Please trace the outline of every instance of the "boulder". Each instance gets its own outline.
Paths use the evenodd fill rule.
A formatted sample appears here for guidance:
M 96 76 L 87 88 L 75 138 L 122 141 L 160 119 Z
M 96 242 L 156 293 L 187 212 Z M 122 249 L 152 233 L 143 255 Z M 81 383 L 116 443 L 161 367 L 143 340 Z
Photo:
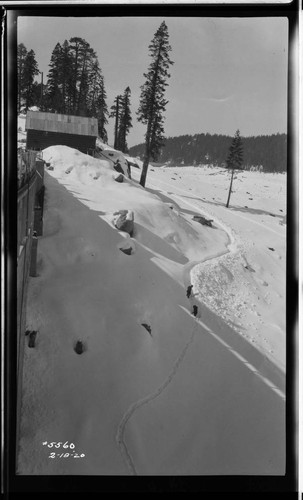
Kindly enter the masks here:
M 209 220 L 202 216 L 195 216 L 194 215 L 193 220 L 198 222 L 204 225 L 208 225 L 208 226 L 212 227 L 212 224 L 213 220 Z
M 124 179 L 124 175 L 122 174 L 117 175 L 119 176 L 114 177 L 114 180 L 119 183 L 123 183 Z
M 77 341 L 74 347 L 75 352 L 80 355 L 81 354 L 84 352 L 85 348 L 85 347 L 82 341 Z
M 120 210 L 114 214 L 116 217 L 114 223 L 115 226 L 118 230 L 126 232 L 131 236 L 133 235 L 134 229 L 134 215 L 133 211 L 129 210 Z
M 30 348 L 34 348 L 35 346 L 37 333 L 39 333 L 36 331 L 28 331 L 27 330 L 26 335 L 28 335 L 28 347 Z
M 151 329 L 150 325 L 149 325 L 145 323 L 140 324 L 147 330 L 150 335 L 152 335 L 151 333 Z
M 121 251 L 127 255 L 131 255 L 132 253 L 132 247 L 128 247 L 130 248 L 120 248 Z

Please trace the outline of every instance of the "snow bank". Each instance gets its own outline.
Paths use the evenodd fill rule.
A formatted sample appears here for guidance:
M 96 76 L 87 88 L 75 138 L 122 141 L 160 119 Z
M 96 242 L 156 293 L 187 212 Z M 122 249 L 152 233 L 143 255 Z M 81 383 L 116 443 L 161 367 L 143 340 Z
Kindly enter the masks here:
M 283 317 L 283 272 L 285 261 L 285 228 L 278 217 L 284 185 L 275 181 L 261 203 L 262 190 L 253 178 L 238 177 L 253 196 L 233 193 L 231 210 L 224 209 L 227 172 L 179 169 L 176 175 L 167 169 L 149 171 L 146 189 L 140 187 L 136 179 L 119 184 L 114 181 L 110 164 L 61 146 L 45 149 L 44 155 L 55 169 L 45 173 L 46 193 L 43 236 L 38 245 L 38 277 L 30 279 L 26 328 L 38 330 L 36 349 L 25 349 L 21 434 L 18 467 L 19 474 L 158 475 L 191 475 L 258 474 L 283 475 L 285 471 L 285 418 L 284 375 L 280 366 L 283 356 L 268 354 L 239 334 L 233 323 L 240 321 L 250 328 L 240 298 L 251 301 L 249 313 L 253 315 L 252 303 L 260 293 L 261 306 L 255 308 L 267 321 Z M 50 449 L 42 444 L 46 442 L 74 442 L 78 452 L 86 454 L 84 459 L 49 457 Z M 133 239 L 113 227 L 114 212 L 121 209 L 134 212 L 135 231 Z M 273 293 L 278 282 L 281 298 L 276 303 L 280 311 L 264 301 L 267 292 Z M 192 220 L 194 214 L 207 215 L 214 219 L 213 228 L 206 227 Z M 285 351 L 285 340 L 282 321 L 278 350 Z M 78 339 L 84 343 L 85 353 L 75 354 L 74 347 Z M 194 295 L 188 299 L 185 292 L 192 277 Z M 133 247 L 130 256 L 120 252 L 129 244 Z M 197 319 L 191 313 L 194 304 L 198 307 Z M 268 211 L 271 192 L 271 207 L 276 216 L 272 217 Z M 256 206 L 246 198 L 256 197 Z M 246 298 L 243 294 L 248 287 L 251 294 Z

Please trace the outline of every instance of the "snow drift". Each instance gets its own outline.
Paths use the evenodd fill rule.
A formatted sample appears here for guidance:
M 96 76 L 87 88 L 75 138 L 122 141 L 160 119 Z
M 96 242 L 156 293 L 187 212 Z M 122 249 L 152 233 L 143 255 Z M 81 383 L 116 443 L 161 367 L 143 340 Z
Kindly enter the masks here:
M 282 293 L 283 226 L 273 228 L 266 214 L 267 234 L 276 230 L 274 246 L 281 259 L 276 260 L 271 250 L 260 250 L 258 213 L 245 213 L 245 221 L 230 210 L 227 215 L 222 204 L 212 204 L 214 189 L 206 172 L 199 172 L 205 182 L 197 182 L 197 170 L 178 169 L 181 179 L 171 182 L 171 172 L 166 168 L 150 173 L 146 189 L 141 188 L 136 180 L 127 179 L 121 184 L 114 182 L 112 163 L 89 157 L 62 145 L 44 150 L 44 158 L 54 169 L 45 173 L 46 193 L 43 237 L 39 241 L 39 276 L 30 280 L 27 314 L 27 328 L 39 331 L 35 349 L 25 350 L 21 436 L 18 463 L 19 474 L 160 475 L 285 474 L 285 410 L 282 333 L 274 346 L 273 354 L 260 342 L 255 345 L 239 333 L 237 310 L 243 320 L 242 331 L 251 332 L 249 321 L 257 328 L 256 315 L 246 321 L 240 299 L 247 288 L 251 289 L 251 307 L 259 293 L 263 307 L 256 306 L 254 311 L 270 312 L 264 301 L 265 293 L 277 284 L 273 271 L 277 269 Z M 84 458 L 48 458 L 52 450 L 42 445 L 46 442 L 73 442 Z M 133 238 L 114 228 L 114 213 L 121 209 L 134 212 L 135 228 Z M 213 227 L 203 226 L 192 220 L 194 214 L 209 216 L 214 220 Z M 254 233 L 257 254 L 252 258 L 249 229 Z M 80 339 L 87 349 L 80 355 L 75 353 L 74 345 Z M 192 280 L 194 293 L 188 300 L 185 291 Z M 197 319 L 191 313 L 194 304 L 198 307 Z M 120 248 L 133 248 L 130 254 L 122 253 Z

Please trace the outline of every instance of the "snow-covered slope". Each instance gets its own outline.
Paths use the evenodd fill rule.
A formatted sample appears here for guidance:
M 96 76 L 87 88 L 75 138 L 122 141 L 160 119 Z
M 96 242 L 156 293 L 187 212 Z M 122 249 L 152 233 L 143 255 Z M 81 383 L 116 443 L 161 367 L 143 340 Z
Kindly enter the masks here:
M 20 474 L 76 474 L 119 475 L 130 474 L 157 475 L 284 474 L 285 454 L 285 382 L 283 373 L 285 361 L 285 177 L 243 172 L 236 181 L 230 209 L 224 207 L 228 184 L 226 172 L 201 168 L 149 169 L 146 190 L 138 185 L 140 170 L 132 169 L 133 180 L 117 183 L 111 163 L 90 157 L 64 146 L 44 149 L 44 158 L 54 169 L 45 173 L 46 193 L 43 236 L 38 245 L 38 277 L 30 279 L 27 313 L 27 328 L 38 330 L 36 349 L 25 349 L 22 419 L 18 470 Z M 121 208 L 134 211 L 135 231 L 133 239 L 113 227 L 114 213 Z M 47 442 L 74 442 L 77 452 L 85 454 L 84 458 L 60 457 L 62 451 L 43 445 Z M 213 220 L 213 227 L 204 226 L 191 219 L 198 214 Z M 79 356 L 73 349 L 78 339 L 84 343 L 85 351 Z M 194 295 L 188 299 L 185 292 L 192 281 Z M 197 319 L 191 314 L 193 305 L 198 305 Z M 132 247 L 131 255 L 124 254 L 120 249 Z

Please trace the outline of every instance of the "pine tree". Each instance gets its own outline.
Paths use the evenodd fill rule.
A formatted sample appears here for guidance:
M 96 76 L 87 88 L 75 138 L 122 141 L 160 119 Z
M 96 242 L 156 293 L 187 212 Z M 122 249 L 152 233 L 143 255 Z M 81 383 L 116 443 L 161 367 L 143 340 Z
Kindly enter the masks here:
M 230 195 L 231 197 L 233 179 L 235 170 L 242 169 L 243 155 L 243 151 L 242 140 L 240 136 L 240 132 L 241 131 L 237 130 L 234 137 L 231 145 L 229 149 L 229 153 L 226 161 L 227 165 L 227 168 L 231 170 L 232 174 L 231 175 L 231 179 L 228 197 L 226 205 L 227 209 L 229 207 Z
M 105 129 L 105 126 L 108 122 L 107 118 L 108 114 L 108 108 L 106 102 L 106 93 L 104 83 L 104 79 L 97 59 L 95 59 L 91 67 L 90 74 L 89 82 L 88 101 L 88 115 L 98 118 L 98 133 L 101 138 L 103 142 L 107 143 L 107 133 Z
M 72 62 L 72 72 L 71 70 L 72 78 L 71 83 L 72 87 L 71 91 L 72 103 L 72 113 L 75 115 L 83 114 L 83 111 L 86 110 L 86 97 L 88 90 L 88 86 L 87 84 L 89 72 L 94 60 L 96 59 L 96 54 L 87 41 L 78 37 L 74 37 L 69 40 L 69 45 Z
M 146 79 L 145 83 L 141 86 L 140 104 L 137 113 L 139 121 L 147 125 L 147 131 L 145 135 L 145 151 L 142 172 L 140 180 L 140 184 L 144 187 L 146 182 L 147 171 L 150 158 L 157 159 L 161 147 L 164 141 L 164 127 L 163 129 L 164 118 L 163 114 L 166 108 L 168 102 L 164 98 L 165 88 L 168 84 L 165 82 L 170 76 L 167 68 L 174 63 L 170 60 L 169 53 L 172 50 L 169 44 L 169 39 L 168 28 L 163 20 L 154 37 L 149 46 L 149 50 L 152 60 L 147 73 L 143 73 Z
M 63 114 L 71 114 L 71 94 L 70 90 L 72 87 L 72 57 L 71 57 L 69 44 L 67 40 L 65 40 L 62 46 L 59 61 L 59 78 L 61 87 L 61 91 L 63 104 Z
M 23 74 L 24 82 L 24 93 L 25 105 L 26 109 L 27 109 L 34 104 L 34 97 L 33 93 L 34 77 L 39 73 L 37 61 L 36 62 L 34 50 L 33 52 L 32 48 L 27 54 L 25 58 L 24 65 L 24 76 Z
M 102 75 L 100 70 L 100 72 L 98 75 L 97 84 L 96 104 L 97 110 L 96 117 L 98 120 L 98 133 L 103 142 L 108 143 L 108 138 L 105 126 L 108 122 L 107 118 L 108 114 L 108 109 L 106 101 L 106 94 L 103 75 Z
M 121 112 L 121 107 L 122 95 L 117 95 L 114 101 L 114 103 L 111 107 L 111 112 L 109 116 L 109 117 L 114 118 L 115 118 L 114 135 L 114 149 L 119 149 L 119 141 L 118 136 L 120 124 Z
M 47 86 L 46 105 L 49 111 L 63 113 L 65 108 L 63 95 L 61 90 L 62 72 L 62 48 L 60 43 L 57 43 L 53 51 L 51 56 L 51 60 L 49 65 L 50 69 L 47 78 Z
M 23 104 L 27 109 L 34 104 L 35 100 L 34 85 L 34 80 L 35 76 L 39 73 L 37 61 L 36 61 L 34 52 L 31 48 L 28 52 L 25 46 L 22 43 L 18 45 L 17 57 L 18 79 L 18 110 L 19 112 Z
M 25 61 L 27 54 L 27 50 L 23 43 L 18 44 L 17 55 L 17 65 L 18 83 L 17 104 L 18 108 L 18 112 L 20 112 L 23 103 L 24 97 L 25 88 L 24 79 L 24 69 Z
M 132 121 L 130 107 L 130 97 L 131 91 L 129 87 L 127 87 L 124 92 L 121 102 L 121 108 L 119 128 L 118 135 L 118 140 L 119 150 L 125 153 L 127 152 L 127 143 L 126 138 L 129 131 L 132 126 Z

